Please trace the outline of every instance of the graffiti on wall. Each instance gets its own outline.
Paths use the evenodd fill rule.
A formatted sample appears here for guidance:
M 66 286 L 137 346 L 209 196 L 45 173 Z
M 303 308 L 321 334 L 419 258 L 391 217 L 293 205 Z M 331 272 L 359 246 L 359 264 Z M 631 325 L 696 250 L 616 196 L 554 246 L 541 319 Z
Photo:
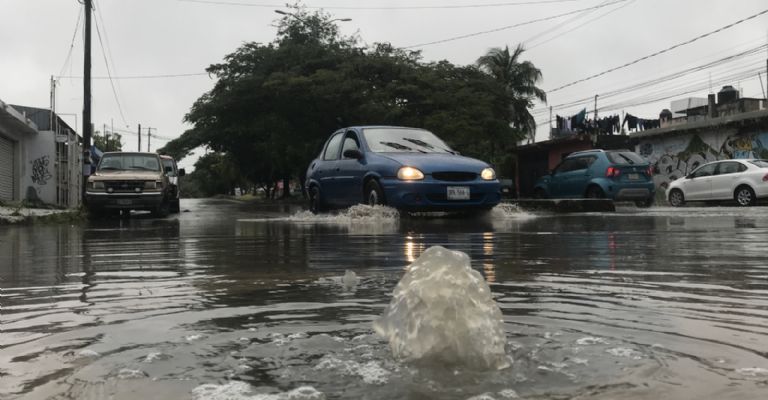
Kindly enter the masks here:
M 689 135 L 652 141 L 641 142 L 638 148 L 638 152 L 652 163 L 654 170 L 654 181 L 658 189 L 665 190 L 670 182 L 685 176 L 703 164 L 708 162 L 726 159 L 743 158 L 759 158 L 768 159 L 768 132 L 762 133 L 728 135 L 723 139 L 723 135 L 714 134 L 705 135 L 703 140 L 700 135 Z
M 37 185 L 46 185 L 48 181 L 52 178 L 52 176 L 49 171 L 49 157 L 46 155 L 32 161 L 32 173 L 31 178 L 33 183 Z

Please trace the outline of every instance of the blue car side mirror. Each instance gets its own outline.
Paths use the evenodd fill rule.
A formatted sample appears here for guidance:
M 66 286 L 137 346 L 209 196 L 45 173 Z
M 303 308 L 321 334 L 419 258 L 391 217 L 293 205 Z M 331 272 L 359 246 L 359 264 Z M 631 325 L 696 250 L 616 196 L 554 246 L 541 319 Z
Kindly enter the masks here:
M 346 158 L 357 159 L 359 160 L 363 158 L 363 153 L 356 149 L 348 149 L 343 152 L 343 157 Z

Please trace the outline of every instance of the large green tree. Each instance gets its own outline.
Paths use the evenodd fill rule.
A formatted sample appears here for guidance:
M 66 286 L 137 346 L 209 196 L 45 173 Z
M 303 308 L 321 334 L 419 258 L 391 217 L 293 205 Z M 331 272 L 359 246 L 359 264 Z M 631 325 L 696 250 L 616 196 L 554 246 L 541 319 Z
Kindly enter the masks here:
M 533 107 L 535 99 L 546 103 L 546 93 L 536 86 L 542 78 L 542 72 L 529 61 L 522 61 L 521 56 L 525 50 L 520 43 L 511 53 L 508 46 L 502 48 L 493 48 L 477 60 L 478 66 L 493 77 L 504 89 L 507 94 L 507 100 L 510 113 L 510 123 L 533 141 L 535 137 L 536 123 L 529 110 Z
M 218 64 L 211 65 L 207 71 L 218 79 L 213 89 L 200 97 L 184 119 L 195 126 L 160 150 L 181 159 L 197 146 L 205 146 L 233 162 L 244 177 L 252 184 L 269 187 L 281 179 L 298 178 L 302 184 L 306 166 L 317 154 L 330 133 L 343 126 L 379 124 L 422 127 L 433 131 L 462 153 L 493 162 L 501 157 L 497 152 L 499 142 L 514 140 L 516 131 L 508 122 L 514 119 L 509 106 L 509 91 L 477 66 L 456 66 L 446 61 L 427 63 L 421 61 L 419 53 L 396 48 L 388 44 L 378 44 L 368 47 L 360 46 L 356 37 L 344 37 L 327 14 L 296 8 L 295 13 L 280 20 L 276 39 L 269 44 L 246 43 Z

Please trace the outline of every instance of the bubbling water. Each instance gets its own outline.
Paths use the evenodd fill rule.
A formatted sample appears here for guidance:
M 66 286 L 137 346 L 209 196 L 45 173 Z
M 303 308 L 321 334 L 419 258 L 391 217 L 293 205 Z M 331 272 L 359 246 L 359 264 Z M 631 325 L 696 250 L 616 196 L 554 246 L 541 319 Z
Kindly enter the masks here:
M 506 340 L 501 311 L 492 297 L 490 289 L 481 274 L 471 268 L 468 254 L 435 246 L 428 249 L 410 265 L 406 273 L 394 289 L 392 300 L 382 316 L 372 324 L 375 331 L 388 340 L 394 358 L 404 361 L 425 364 L 446 364 L 477 369 L 500 369 L 508 367 L 510 359 L 505 351 Z

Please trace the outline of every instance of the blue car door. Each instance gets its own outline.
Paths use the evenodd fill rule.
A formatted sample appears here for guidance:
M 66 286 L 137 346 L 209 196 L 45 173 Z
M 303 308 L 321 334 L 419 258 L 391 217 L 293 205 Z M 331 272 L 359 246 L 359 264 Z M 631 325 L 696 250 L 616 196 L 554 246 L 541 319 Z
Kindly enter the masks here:
M 589 167 L 596 158 L 593 156 L 586 156 L 572 159 L 573 163 L 570 167 L 570 171 L 564 174 L 562 183 L 561 184 L 561 191 L 564 197 L 582 197 L 585 192 L 587 184 L 592 178 Z
M 345 135 L 339 160 L 336 164 L 336 180 L 335 184 L 338 190 L 341 201 L 345 205 L 352 205 L 360 203 L 363 199 L 363 190 L 362 183 L 365 172 L 364 163 L 364 159 L 344 157 L 344 152 L 348 150 L 354 150 L 361 151 L 360 141 L 356 132 L 350 130 Z
M 574 159 L 566 159 L 557 166 L 553 171 L 550 178 L 549 188 L 549 197 L 556 198 L 564 197 L 566 192 L 568 175 L 574 166 Z
M 339 190 L 336 179 L 338 174 L 338 165 L 342 140 L 344 136 L 343 132 L 337 133 L 329 140 L 316 171 L 316 175 L 320 185 L 321 194 L 323 201 L 330 205 L 338 206 L 343 202 Z

